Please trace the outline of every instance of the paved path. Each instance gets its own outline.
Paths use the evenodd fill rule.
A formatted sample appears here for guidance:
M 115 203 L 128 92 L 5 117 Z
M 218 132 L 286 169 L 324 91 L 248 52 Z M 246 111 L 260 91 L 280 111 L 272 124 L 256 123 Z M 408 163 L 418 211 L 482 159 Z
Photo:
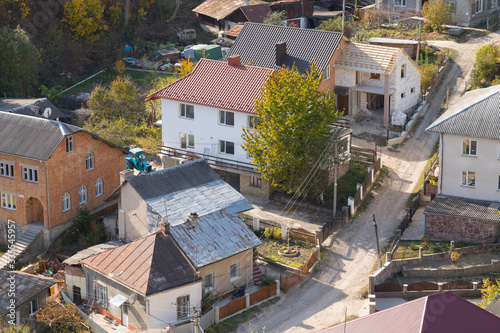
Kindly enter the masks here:
M 413 216 L 412 220 L 407 228 L 404 232 L 401 238 L 403 240 L 419 240 L 424 237 L 425 229 L 424 217 L 423 212 L 426 207 L 419 207 Z

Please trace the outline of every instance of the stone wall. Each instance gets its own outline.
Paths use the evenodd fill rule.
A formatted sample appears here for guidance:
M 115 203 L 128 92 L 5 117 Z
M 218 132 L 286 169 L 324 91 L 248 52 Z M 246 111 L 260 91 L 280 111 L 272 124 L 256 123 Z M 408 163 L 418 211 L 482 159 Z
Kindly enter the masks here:
M 253 195 L 264 198 L 270 198 L 271 190 L 271 182 L 261 177 L 248 175 L 244 174 L 240 174 L 240 192 L 243 194 L 248 194 Z M 259 184 L 258 183 L 256 178 L 260 178 L 260 186 L 255 186 Z M 253 187 L 251 184 L 252 176 L 253 178 Z
M 494 222 L 469 218 L 424 213 L 425 221 L 425 236 L 432 240 L 452 241 L 450 240 L 468 242 L 481 243 L 485 241 L 489 243 L 495 242 L 499 235 L 500 225 Z
M 469 266 L 463 267 L 459 267 L 450 269 L 446 269 L 427 267 L 421 267 L 409 268 L 403 267 L 402 270 L 403 276 L 406 278 L 457 278 L 470 277 L 484 275 L 488 275 L 494 273 L 500 273 L 500 260 L 492 259 L 490 264 Z

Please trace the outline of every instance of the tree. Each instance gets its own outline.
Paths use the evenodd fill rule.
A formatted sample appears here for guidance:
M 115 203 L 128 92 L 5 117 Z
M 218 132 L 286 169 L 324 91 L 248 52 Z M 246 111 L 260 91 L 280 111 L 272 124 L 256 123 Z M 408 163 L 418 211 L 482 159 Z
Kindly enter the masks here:
M 304 75 L 300 74 L 296 67 L 285 68 L 270 76 L 267 82 L 263 85 L 261 98 L 255 101 L 255 109 L 259 119 L 255 123 L 255 129 L 244 129 L 242 134 L 243 142 L 243 148 L 248 151 L 257 167 L 257 171 L 266 179 L 272 180 L 275 188 L 291 192 L 296 191 L 324 150 L 331 136 L 329 126 L 337 121 L 340 116 L 335 109 L 335 95 L 331 92 L 322 92 L 317 91 L 322 81 L 321 70 L 313 64 L 309 72 Z
M 445 25 L 451 22 L 452 10 L 452 4 L 447 4 L 442 0 L 430 0 L 425 2 L 421 10 L 422 15 L 428 22 L 432 30 L 439 32 L 443 30 Z
M 91 331 L 88 325 L 83 320 L 78 311 L 77 307 L 73 304 L 64 304 L 57 300 L 49 303 L 45 306 L 39 309 L 36 314 L 36 320 L 42 329 L 36 332 L 44 332 L 59 333 L 72 332 L 77 333 L 82 332 L 87 332 Z
M 10 325 L 6 325 L 0 332 L 3 333 L 30 333 L 30 327 L 27 325 L 20 325 L 8 324 Z
M 33 95 L 36 87 L 38 87 L 39 65 L 39 53 L 28 37 L 24 30 L 19 27 L 15 29 L 5 27 L 0 30 L 0 97 L 29 97 Z
M 287 15 L 286 11 L 272 11 L 264 18 L 263 23 L 269 25 L 275 25 L 282 26 L 286 25 L 283 22 L 287 20 Z
M 484 308 L 485 307 L 500 294 L 500 281 L 498 280 L 492 280 L 488 278 L 484 279 L 483 280 L 483 288 L 481 292 L 482 294 L 482 302 L 478 304 L 480 306 Z
M 493 72 L 495 68 L 497 60 L 498 54 L 498 50 L 494 45 L 490 44 L 485 44 L 478 49 L 475 56 L 474 68 L 471 74 L 472 80 L 472 86 L 476 88 L 481 86 L 484 81 L 489 79 Z
M 326 20 L 328 21 L 323 21 L 318 28 L 319 30 L 326 31 L 342 32 L 342 17 L 338 16 L 337 18 Z M 347 20 L 344 23 L 344 35 L 348 38 L 350 38 L 353 34 L 355 30 L 355 25 Z
M 64 8 L 64 15 L 61 22 L 67 26 L 73 34 L 76 39 L 84 39 L 91 43 L 95 42 L 100 39 L 100 33 L 108 29 L 104 22 L 103 16 L 104 12 L 104 5 L 98 0 L 72 0 L 65 3 Z

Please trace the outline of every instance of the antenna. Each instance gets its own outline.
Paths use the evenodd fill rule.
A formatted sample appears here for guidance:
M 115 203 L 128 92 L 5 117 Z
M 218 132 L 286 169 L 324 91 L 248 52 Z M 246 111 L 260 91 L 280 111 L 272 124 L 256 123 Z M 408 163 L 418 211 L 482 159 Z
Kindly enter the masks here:
M 45 109 L 43 113 L 43 117 L 47 118 L 48 119 L 51 115 L 52 110 L 50 109 L 52 108 L 49 107 L 45 108 Z

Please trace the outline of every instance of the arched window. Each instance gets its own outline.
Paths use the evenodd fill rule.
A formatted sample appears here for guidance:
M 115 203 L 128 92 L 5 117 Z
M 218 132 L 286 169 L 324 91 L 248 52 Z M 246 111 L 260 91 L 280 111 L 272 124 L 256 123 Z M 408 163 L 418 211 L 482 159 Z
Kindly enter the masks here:
M 70 194 L 66 192 L 66 194 L 65 192 L 62 199 L 63 203 L 63 212 L 70 210 L 71 206 L 70 198 Z
M 82 185 L 79 191 L 79 203 L 82 204 L 86 202 L 87 202 L 87 189 L 85 185 Z
M 96 197 L 103 195 L 103 180 L 100 178 L 98 178 L 95 185 L 95 193 Z
M 94 154 L 91 152 L 89 152 L 86 157 L 86 169 L 87 171 L 95 169 L 94 168 Z

